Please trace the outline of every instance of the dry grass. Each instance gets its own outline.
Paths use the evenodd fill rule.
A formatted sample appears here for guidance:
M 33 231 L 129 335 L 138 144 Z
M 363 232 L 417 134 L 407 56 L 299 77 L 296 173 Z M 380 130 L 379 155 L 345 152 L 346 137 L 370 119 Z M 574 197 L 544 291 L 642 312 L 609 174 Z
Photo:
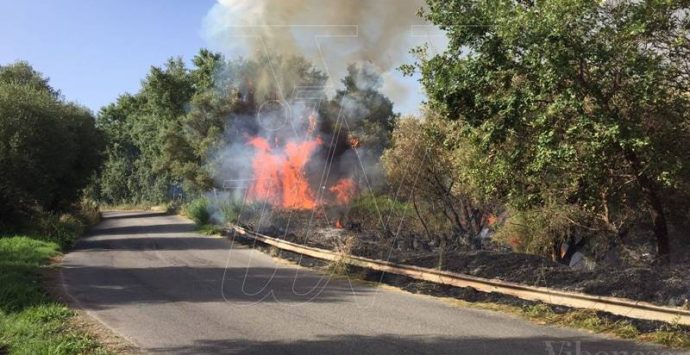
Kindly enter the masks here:
M 547 324 L 587 330 L 594 333 L 610 335 L 620 338 L 659 344 L 675 348 L 690 348 L 690 333 L 677 324 L 672 324 L 650 332 L 642 333 L 629 320 L 612 321 L 606 318 L 601 317 L 591 310 L 575 309 L 560 313 L 554 312 L 548 304 L 538 304 L 526 307 L 485 302 L 471 302 L 455 299 L 448 299 L 451 304 L 464 307 L 470 307 L 512 314 L 528 319 L 539 324 Z

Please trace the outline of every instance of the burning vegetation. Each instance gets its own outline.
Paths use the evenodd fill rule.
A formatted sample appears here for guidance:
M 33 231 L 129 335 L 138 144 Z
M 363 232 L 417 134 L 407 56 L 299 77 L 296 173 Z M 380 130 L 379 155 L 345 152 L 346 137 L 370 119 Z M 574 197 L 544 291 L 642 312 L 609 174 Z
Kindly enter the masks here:
M 252 182 L 248 189 L 246 197 L 247 202 L 264 202 L 276 207 L 285 209 L 308 210 L 314 209 L 317 205 L 327 203 L 347 204 L 355 193 L 355 185 L 353 180 L 348 177 L 341 178 L 332 186 L 323 186 L 333 195 L 328 198 L 324 198 L 318 186 L 314 187 L 309 182 L 316 180 L 308 176 L 307 167 L 312 159 L 316 159 L 318 151 L 323 148 L 323 140 L 314 134 L 316 119 L 316 114 L 312 113 L 309 120 L 309 127 L 304 138 L 289 138 L 281 139 L 274 137 L 272 145 L 267 138 L 259 137 L 253 137 L 246 143 L 255 149 L 255 153 L 252 159 Z
M 420 18 L 415 15 L 423 1 L 356 1 L 357 6 L 334 1 L 247 1 L 221 0 L 207 18 L 209 38 L 232 57 L 203 50 L 193 59 L 193 69 L 175 60 L 151 71 L 138 95 L 124 96 L 101 113 L 99 120 L 110 138 L 108 160 L 99 182 L 99 199 L 113 203 L 205 199 L 210 217 L 218 223 L 238 223 L 272 235 L 325 247 L 336 247 L 341 240 L 354 240 L 353 253 L 382 258 L 435 260 L 437 266 L 452 265 L 447 256 L 470 250 L 526 253 L 581 270 L 650 266 L 666 260 L 686 264 L 690 192 L 690 158 L 686 152 L 690 136 L 687 60 L 687 37 L 687 19 L 676 6 L 590 2 L 568 8 L 525 2 L 508 2 L 495 9 L 485 3 L 428 0 Z M 485 23 L 492 26 L 470 26 L 445 33 L 449 51 L 434 54 L 431 46 L 416 49 L 416 64 L 401 67 L 408 73 L 419 76 L 429 102 L 416 117 L 399 117 L 392 102 L 405 104 L 408 90 L 392 68 L 415 60 L 404 54 L 414 45 L 408 29 L 431 24 L 455 30 L 457 23 Z M 644 17 L 646 5 L 662 15 Z M 351 23 L 360 26 L 358 36 L 347 32 Z M 245 51 L 241 59 L 235 50 L 241 44 Z M 315 24 L 307 27 L 288 27 L 296 23 Z M 314 37 L 329 39 L 315 46 Z M 467 48 L 480 55 L 466 56 Z M 563 51 L 574 46 L 583 50 Z

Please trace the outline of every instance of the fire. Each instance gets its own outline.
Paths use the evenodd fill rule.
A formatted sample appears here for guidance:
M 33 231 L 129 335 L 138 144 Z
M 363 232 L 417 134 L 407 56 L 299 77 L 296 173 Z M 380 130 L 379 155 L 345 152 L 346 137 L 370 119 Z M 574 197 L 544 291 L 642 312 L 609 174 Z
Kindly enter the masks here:
M 343 227 L 342 223 L 340 219 L 337 219 L 335 223 L 335 227 L 339 229 L 342 229 Z
M 352 196 L 356 193 L 356 188 L 355 184 L 353 180 L 349 178 L 345 178 L 340 180 L 333 186 L 329 189 L 334 195 L 337 203 L 343 205 L 348 204 Z
M 306 137 L 287 139 L 276 136 L 272 138 L 266 138 L 262 136 L 247 137 L 247 144 L 255 149 L 255 154 L 251 162 L 253 175 L 253 180 L 247 191 L 247 200 L 252 201 L 263 201 L 280 208 L 310 210 L 315 208 L 319 203 L 314 196 L 321 196 L 321 190 L 314 190 L 310 185 L 305 168 L 314 154 L 322 143 L 322 140 L 316 131 L 318 125 L 316 113 L 311 113 L 299 128 L 305 130 Z M 332 198 L 329 202 L 341 205 L 347 204 L 356 192 L 355 182 L 349 178 L 344 178 L 339 180 L 327 190 L 332 193 Z
M 247 142 L 257 150 L 252 162 L 254 181 L 250 187 L 247 196 L 250 201 L 264 201 L 273 205 L 289 209 L 311 209 L 315 207 L 316 203 L 309 186 L 304 169 L 311 156 L 321 143 L 320 138 L 296 142 L 288 142 L 282 151 L 274 149 L 264 137 L 253 137 Z

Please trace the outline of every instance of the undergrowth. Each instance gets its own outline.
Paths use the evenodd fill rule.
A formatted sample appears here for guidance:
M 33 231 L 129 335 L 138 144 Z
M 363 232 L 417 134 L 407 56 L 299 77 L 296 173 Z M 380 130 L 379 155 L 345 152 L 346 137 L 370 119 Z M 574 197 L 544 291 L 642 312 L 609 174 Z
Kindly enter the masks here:
M 57 243 L 38 240 L 24 236 L 14 236 L 12 237 L 0 237 L 0 353 L 19 354 L 101 354 L 108 353 L 91 337 L 70 326 L 70 319 L 75 315 L 66 306 L 51 300 L 41 287 L 39 270 L 48 263 L 50 258 L 59 255 L 59 247 Z

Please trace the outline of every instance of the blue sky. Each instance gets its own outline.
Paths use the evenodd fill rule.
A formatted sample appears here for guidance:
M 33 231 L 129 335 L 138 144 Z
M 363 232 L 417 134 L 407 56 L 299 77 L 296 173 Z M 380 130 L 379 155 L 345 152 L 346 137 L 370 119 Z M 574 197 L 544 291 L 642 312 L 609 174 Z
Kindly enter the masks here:
M 201 34 L 202 22 L 215 0 L 46 0 L 0 0 L 0 65 L 8 64 L 20 59 L 25 60 L 51 79 L 51 84 L 60 90 L 67 99 L 78 102 L 96 111 L 102 106 L 114 101 L 120 93 L 136 91 L 151 65 L 159 65 L 172 56 L 183 56 L 187 61 L 205 44 Z

